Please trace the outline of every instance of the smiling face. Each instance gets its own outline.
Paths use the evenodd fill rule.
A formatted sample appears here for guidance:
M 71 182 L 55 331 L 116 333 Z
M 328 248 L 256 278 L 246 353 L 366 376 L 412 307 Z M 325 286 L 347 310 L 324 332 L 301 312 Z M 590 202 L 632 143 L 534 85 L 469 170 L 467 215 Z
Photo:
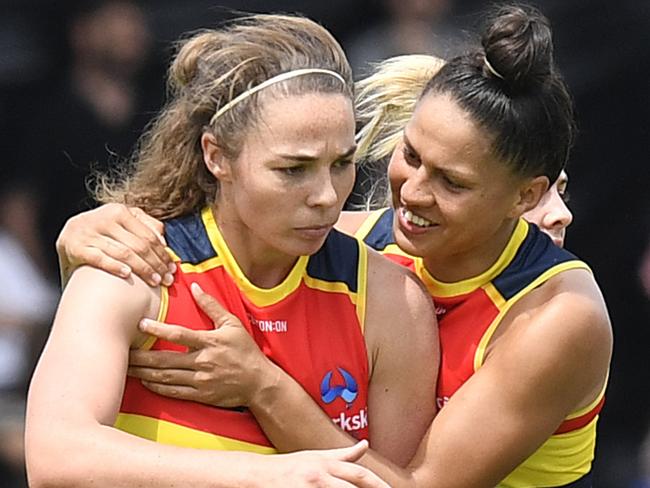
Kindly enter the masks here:
M 405 129 L 404 138 L 393 154 L 389 167 L 393 205 L 395 209 L 394 231 L 397 243 L 406 253 L 424 257 L 428 270 L 435 270 L 435 276 L 446 281 L 453 281 L 475 275 L 487 269 L 498 256 L 507 242 L 517 218 L 525 210 L 522 206 L 522 190 L 530 181 L 518 177 L 492 154 L 490 137 L 451 98 L 440 94 L 430 93 L 421 100 Z
M 565 171 L 562 171 L 559 177 L 549 190 L 544 194 L 539 203 L 535 208 L 525 213 L 523 217 L 530 222 L 534 223 L 544 232 L 549 235 L 557 246 L 563 247 L 567 227 L 572 223 L 573 216 L 566 204 L 568 200 L 567 185 L 568 187 L 568 176 Z
M 308 94 L 299 96 L 265 97 L 258 122 L 248 130 L 240 155 L 233 161 L 221 157 L 215 145 L 204 145 L 204 153 L 208 159 L 208 167 L 219 180 L 221 187 L 217 202 L 217 220 L 228 243 L 240 263 L 250 261 L 258 262 L 293 261 L 297 256 L 314 254 L 320 248 L 339 215 L 354 183 L 355 171 L 352 161 L 354 150 L 354 116 L 351 101 L 341 94 Z

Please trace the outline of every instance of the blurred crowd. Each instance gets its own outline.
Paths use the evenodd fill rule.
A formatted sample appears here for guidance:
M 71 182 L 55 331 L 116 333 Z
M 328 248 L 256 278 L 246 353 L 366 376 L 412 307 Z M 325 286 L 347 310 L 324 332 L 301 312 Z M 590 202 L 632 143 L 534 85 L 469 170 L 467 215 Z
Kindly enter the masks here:
M 293 0 L 192 0 L 104 1 L 0 0 L 0 247 L 6 283 L 0 296 L 0 487 L 25 487 L 22 448 L 24 400 L 29 376 L 48 330 L 59 293 L 57 263 L 53 242 L 68 216 L 94 205 L 88 193 L 94 173 L 125 165 L 138 136 L 164 100 L 163 74 L 174 42 L 184 32 L 214 25 L 240 12 L 300 12 L 323 23 L 343 43 L 358 78 L 368 71 L 370 63 L 398 54 L 427 53 L 450 58 L 477 41 L 472 34 L 479 23 L 485 3 L 478 0 L 330 0 L 324 3 Z M 605 409 L 601 415 L 596 470 L 596 487 L 650 488 L 650 370 L 647 351 L 650 337 L 650 180 L 648 141 L 650 137 L 650 3 L 636 0 L 590 1 L 537 0 L 528 2 L 538 6 L 553 22 L 557 60 L 574 95 L 580 133 L 569 166 L 574 222 L 568 233 L 567 248 L 590 263 L 605 295 L 615 332 L 614 357 Z

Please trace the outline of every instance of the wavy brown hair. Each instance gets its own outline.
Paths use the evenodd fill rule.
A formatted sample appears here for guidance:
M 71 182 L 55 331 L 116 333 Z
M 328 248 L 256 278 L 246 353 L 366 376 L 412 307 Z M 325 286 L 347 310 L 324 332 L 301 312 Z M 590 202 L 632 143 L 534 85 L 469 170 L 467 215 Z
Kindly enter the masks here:
M 298 16 L 276 15 L 254 15 L 239 19 L 221 29 L 202 31 L 181 42 L 168 74 L 169 101 L 142 136 L 128 168 L 120 174 L 100 175 L 96 186 L 95 197 L 101 203 L 118 202 L 139 207 L 156 218 L 167 219 L 193 212 L 215 201 L 220 184 L 204 165 L 200 139 L 204 132 L 211 130 L 227 158 L 235 159 L 240 152 L 248 130 L 258 121 L 263 96 L 284 96 L 311 93 L 340 93 L 352 99 L 353 86 L 350 66 L 339 44 L 326 29 L 311 20 Z M 302 68 L 328 69 L 340 74 L 346 81 L 345 85 L 334 76 L 316 73 L 300 76 L 271 86 L 233 106 L 210 125 L 210 120 L 218 109 L 243 92 L 279 74 Z

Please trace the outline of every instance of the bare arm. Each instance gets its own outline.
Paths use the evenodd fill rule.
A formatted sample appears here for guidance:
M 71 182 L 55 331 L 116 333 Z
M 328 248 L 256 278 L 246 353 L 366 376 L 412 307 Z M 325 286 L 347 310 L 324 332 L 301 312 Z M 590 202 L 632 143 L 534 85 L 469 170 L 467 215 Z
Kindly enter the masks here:
M 494 487 L 540 446 L 557 428 L 567 415 L 594 400 L 605 384 L 611 352 L 611 331 L 602 298 L 592 278 L 582 270 L 564 272 L 526 298 L 509 312 L 510 320 L 507 331 L 494 344 L 485 363 L 458 391 L 438 414 L 411 465 L 418 486 L 430 488 L 443 487 Z
M 344 453 L 300 454 L 293 458 L 268 457 L 245 453 L 209 451 L 160 445 L 122 432 L 112 427 L 120 404 L 126 370 L 129 345 L 138 339 L 136 324 L 140 316 L 152 314 L 153 292 L 142 282 L 136 280 L 128 282 L 89 268 L 82 268 L 74 275 L 63 296 L 50 338 L 34 375 L 29 394 L 26 433 L 26 452 L 30 486 L 89 486 L 123 487 L 142 486 L 169 487 L 174 486 L 219 487 L 256 486 L 283 486 L 289 480 L 299 486 L 308 486 L 315 482 L 323 482 L 323 486 L 353 486 L 346 479 L 362 486 L 381 486 L 381 482 L 361 468 L 343 461 L 353 460 L 363 452 L 363 445 Z M 335 477 L 339 484 L 332 484 Z
M 353 439 L 336 426 L 298 383 L 263 356 L 250 337 L 234 316 L 225 313 L 214 300 L 193 289 L 198 302 L 218 326 L 216 331 L 198 332 L 154 323 L 146 330 L 167 340 L 178 341 L 195 348 L 196 352 L 186 355 L 163 355 L 159 353 L 134 353 L 131 358 L 137 366 L 130 369 L 131 374 L 152 382 L 145 385 L 159 393 L 224 406 L 248 405 L 275 446 L 282 451 L 351 445 Z M 435 411 L 434 396 L 438 365 L 438 342 L 433 307 L 430 299 L 414 276 L 406 270 L 373 253 L 369 257 L 369 269 L 374 271 L 369 277 L 366 328 L 366 340 L 372 372 L 369 393 L 369 416 L 372 447 L 378 453 L 404 466 L 411 458 Z M 372 452 L 363 459 L 364 463 L 395 486 L 406 483 L 405 473 Z M 176 374 L 179 368 L 189 372 Z M 168 368 L 159 370 L 150 366 Z

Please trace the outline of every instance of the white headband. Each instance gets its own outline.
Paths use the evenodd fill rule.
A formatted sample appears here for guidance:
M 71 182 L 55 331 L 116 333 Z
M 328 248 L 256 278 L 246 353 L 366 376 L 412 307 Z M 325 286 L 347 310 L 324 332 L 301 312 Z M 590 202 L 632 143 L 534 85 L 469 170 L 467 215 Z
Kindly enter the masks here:
M 210 120 L 210 126 L 225 112 L 238 103 L 261 90 L 273 84 L 281 82 L 299 76 L 316 73 L 325 74 L 335 77 L 345 85 L 346 83 L 345 79 L 338 73 L 330 70 L 314 68 L 308 68 L 304 69 L 299 69 L 279 74 L 242 93 L 217 110 Z

